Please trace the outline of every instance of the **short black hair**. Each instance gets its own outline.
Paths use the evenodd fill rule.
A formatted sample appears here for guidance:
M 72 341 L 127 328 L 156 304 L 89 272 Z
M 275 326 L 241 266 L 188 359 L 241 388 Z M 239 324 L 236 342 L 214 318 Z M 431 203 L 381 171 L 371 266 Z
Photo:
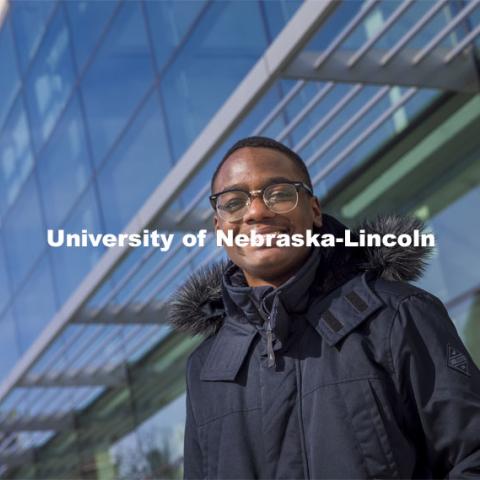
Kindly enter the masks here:
M 215 180 L 218 175 L 221 168 L 230 155 L 237 150 L 247 147 L 262 148 L 268 148 L 282 152 L 293 161 L 302 173 L 307 185 L 313 190 L 310 174 L 309 173 L 307 167 L 301 157 L 287 146 L 269 137 L 257 136 L 250 136 L 242 139 L 236 142 L 226 153 L 214 171 L 211 181 L 211 188 L 212 194 Z

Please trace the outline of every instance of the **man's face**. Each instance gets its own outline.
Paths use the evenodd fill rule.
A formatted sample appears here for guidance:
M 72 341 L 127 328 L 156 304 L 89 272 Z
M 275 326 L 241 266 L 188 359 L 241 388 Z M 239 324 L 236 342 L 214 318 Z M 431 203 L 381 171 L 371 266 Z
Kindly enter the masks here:
M 274 149 L 254 147 L 246 147 L 235 151 L 222 166 L 214 183 L 214 194 L 232 188 L 249 191 L 261 189 L 270 184 L 285 181 L 295 181 L 306 182 L 301 170 L 288 156 Z M 248 210 L 240 220 L 231 222 L 223 220 L 215 213 L 214 222 L 215 230 L 233 231 L 234 236 L 241 234 L 248 234 L 253 230 L 260 234 L 279 232 L 291 235 L 295 233 L 305 234 L 306 230 L 321 226 L 321 213 L 318 200 L 307 193 L 304 189 L 300 189 L 298 204 L 292 211 L 282 214 L 272 212 L 265 204 L 262 197 L 254 197 Z M 250 286 L 269 285 L 278 286 L 283 283 L 301 267 L 309 254 L 310 247 L 279 247 L 274 245 L 270 246 L 225 247 L 229 257 L 243 272 Z

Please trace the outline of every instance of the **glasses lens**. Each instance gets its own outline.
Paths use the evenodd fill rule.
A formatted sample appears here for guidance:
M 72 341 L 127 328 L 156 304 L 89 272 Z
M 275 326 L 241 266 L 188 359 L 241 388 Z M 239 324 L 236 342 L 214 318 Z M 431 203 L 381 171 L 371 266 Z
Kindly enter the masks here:
M 228 221 L 233 221 L 242 218 L 245 213 L 248 201 L 248 196 L 245 192 L 239 191 L 233 191 L 220 194 L 217 199 L 217 211 L 221 218 Z
M 266 205 L 275 213 L 286 213 L 292 210 L 296 207 L 298 200 L 298 194 L 295 186 L 290 184 L 275 184 L 268 187 L 265 191 L 264 196 Z

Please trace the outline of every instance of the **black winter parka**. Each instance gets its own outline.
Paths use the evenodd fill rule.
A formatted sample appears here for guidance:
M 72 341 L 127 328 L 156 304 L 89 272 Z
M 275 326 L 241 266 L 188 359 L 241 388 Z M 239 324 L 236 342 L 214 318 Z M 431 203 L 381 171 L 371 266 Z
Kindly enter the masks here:
M 480 478 L 480 373 L 465 348 L 442 303 L 434 296 L 407 283 L 421 274 L 427 250 L 419 248 L 388 248 L 352 249 L 336 247 L 332 249 L 315 249 L 298 273 L 281 287 L 265 291 L 259 300 L 242 281 L 242 274 L 233 263 L 216 265 L 197 274 L 178 292 L 171 305 L 172 321 L 177 329 L 208 336 L 189 357 L 187 368 L 187 412 L 184 459 L 185 479 L 229 479 L 432 478 Z M 420 226 L 414 221 L 396 217 L 385 217 L 361 226 L 368 232 L 389 233 L 409 233 Z M 325 214 L 322 233 L 330 232 L 343 237 L 344 226 Z

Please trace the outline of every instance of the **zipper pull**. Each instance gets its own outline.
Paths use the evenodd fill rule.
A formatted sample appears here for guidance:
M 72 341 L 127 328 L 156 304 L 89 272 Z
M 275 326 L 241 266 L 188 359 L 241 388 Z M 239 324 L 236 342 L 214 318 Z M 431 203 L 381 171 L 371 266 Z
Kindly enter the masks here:
M 270 316 L 268 316 L 267 319 L 267 327 L 266 331 L 267 339 L 267 352 L 268 358 L 267 363 L 267 367 L 270 368 L 275 366 L 275 354 L 273 348 L 273 334 L 270 321 Z

